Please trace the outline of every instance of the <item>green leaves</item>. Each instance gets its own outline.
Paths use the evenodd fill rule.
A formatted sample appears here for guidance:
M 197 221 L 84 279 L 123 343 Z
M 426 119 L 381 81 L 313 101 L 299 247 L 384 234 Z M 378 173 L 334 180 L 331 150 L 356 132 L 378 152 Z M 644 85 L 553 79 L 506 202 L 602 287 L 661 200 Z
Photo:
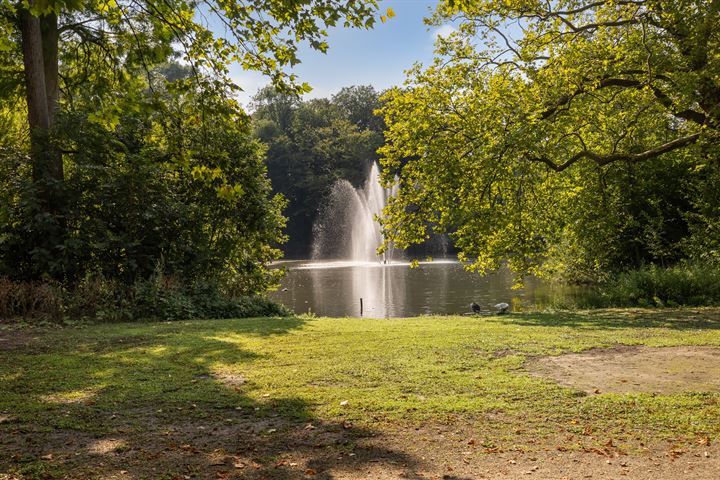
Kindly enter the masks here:
M 400 246 L 423 242 L 432 231 L 448 231 L 471 268 L 486 272 L 507 261 L 519 273 L 537 272 L 558 258 L 552 269 L 562 271 L 571 255 L 600 268 L 618 268 L 627 264 L 678 258 L 676 242 L 688 233 L 682 221 L 672 229 L 656 226 L 688 209 L 685 190 L 667 185 L 662 163 L 685 157 L 681 149 L 698 158 L 699 145 L 708 145 L 707 154 L 717 158 L 720 122 L 717 111 L 703 105 L 701 96 L 720 97 L 720 63 L 705 54 L 718 50 L 718 38 L 702 35 L 706 25 L 719 23 L 719 13 L 703 2 L 542 2 L 534 0 L 481 1 L 477 2 L 444 1 L 429 22 L 438 26 L 461 18 L 455 35 L 437 40 L 435 62 L 411 69 L 404 88 L 390 90 L 381 111 L 387 124 L 386 144 L 380 151 L 388 180 L 397 173 L 401 180 L 400 197 L 392 203 L 385 224 L 388 239 Z M 631 224 L 613 220 L 619 211 L 634 219 Z M 646 179 L 634 180 L 650 160 L 652 165 Z M 689 178 L 686 169 L 672 170 L 675 178 Z M 626 188 L 631 180 L 637 189 Z

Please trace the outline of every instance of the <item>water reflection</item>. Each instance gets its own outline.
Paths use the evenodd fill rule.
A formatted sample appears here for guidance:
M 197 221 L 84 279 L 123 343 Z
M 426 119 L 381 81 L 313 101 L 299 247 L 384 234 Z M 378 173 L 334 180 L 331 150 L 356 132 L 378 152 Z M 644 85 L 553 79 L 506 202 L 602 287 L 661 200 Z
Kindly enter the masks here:
M 491 312 L 495 303 L 504 302 L 511 304 L 513 309 L 518 310 L 532 305 L 543 288 L 542 282 L 530 278 L 523 289 L 517 290 L 512 289 L 513 282 L 511 274 L 506 270 L 484 277 L 464 270 L 458 262 L 434 261 L 411 269 L 408 264 L 351 263 L 335 262 L 283 262 L 289 271 L 282 283 L 279 291 L 273 293 L 271 297 L 293 309 L 297 313 L 311 312 L 324 316 L 360 316 L 360 298 L 363 302 L 363 316 L 379 318 L 386 317 L 402 317 L 426 314 L 461 314 L 469 311 L 469 305 L 473 300 Z

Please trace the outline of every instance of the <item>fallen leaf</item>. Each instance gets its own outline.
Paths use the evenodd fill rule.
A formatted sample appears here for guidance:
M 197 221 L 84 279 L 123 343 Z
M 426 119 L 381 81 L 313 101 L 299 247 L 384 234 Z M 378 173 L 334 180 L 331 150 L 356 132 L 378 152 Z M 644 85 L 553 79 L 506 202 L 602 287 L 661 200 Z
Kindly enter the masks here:
M 312 469 L 313 468 L 309 468 L 305 470 L 305 475 L 312 476 L 316 475 L 317 474 L 316 470 Z
M 668 456 L 669 456 L 673 459 L 675 459 L 684 454 L 685 452 L 684 450 L 678 449 L 673 449 L 668 452 Z

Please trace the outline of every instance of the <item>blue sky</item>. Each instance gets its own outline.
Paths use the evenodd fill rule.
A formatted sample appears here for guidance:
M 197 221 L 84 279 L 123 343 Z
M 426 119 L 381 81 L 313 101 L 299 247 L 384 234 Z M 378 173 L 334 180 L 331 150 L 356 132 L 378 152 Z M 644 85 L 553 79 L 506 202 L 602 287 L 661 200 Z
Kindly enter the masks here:
M 379 21 L 373 30 L 361 30 L 337 28 L 330 31 L 328 41 L 330 48 L 326 55 L 303 47 L 299 54 L 302 63 L 292 70 L 299 76 L 301 81 L 308 82 L 314 89 L 306 98 L 326 97 L 335 93 L 344 86 L 369 84 L 381 89 L 401 84 L 405 77 L 404 72 L 416 62 L 428 63 L 432 59 L 433 45 L 439 29 L 426 26 L 422 21 L 438 3 L 434 0 L 384 0 L 379 3 L 382 13 L 390 6 L 397 15 L 384 24 Z M 234 80 L 245 90 L 240 96 L 240 101 L 246 105 L 259 88 L 268 83 L 267 79 L 258 73 L 243 71 L 238 65 L 233 65 L 231 70 Z M 448 27 L 441 27 L 443 33 Z

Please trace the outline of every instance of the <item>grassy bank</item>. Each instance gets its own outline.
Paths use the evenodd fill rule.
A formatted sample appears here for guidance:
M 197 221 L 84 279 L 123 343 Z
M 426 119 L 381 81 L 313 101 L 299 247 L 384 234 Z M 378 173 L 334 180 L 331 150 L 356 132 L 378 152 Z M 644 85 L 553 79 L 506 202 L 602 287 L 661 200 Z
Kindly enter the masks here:
M 653 265 L 610 275 L 607 279 L 595 285 L 582 288 L 570 295 L 556 295 L 547 302 L 559 309 L 572 309 L 636 307 L 716 306 L 720 305 L 720 266 L 712 263 L 681 263 L 670 267 L 661 267 Z
M 0 331 L 0 453 L 0 472 L 24 478 L 89 477 L 88 468 L 102 477 L 110 471 L 137 469 L 136 478 L 160 478 L 142 471 L 138 450 L 167 451 L 160 448 L 195 449 L 195 458 L 208 462 L 213 453 L 193 444 L 198 435 L 225 438 L 225 443 L 210 450 L 238 450 L 243 437 L 252 438 L 254 447 L 284 445 L 296 430 L 308 436 L 316 429 L 341 432 L 344 441 L 334 445 L 341 454 L 351 452 L 360 437 L 390 431 L 440 425 L 462 428 L 467 441 L 460 448 L 489 452 L 515 449 L 530 451 L 550 447 L 573 451 L 610 445 L 631 452 L 653 442 L 669 440 L 681 444 L 720 440 L 720 394 L 708 392 L 679 393 L 670 395 L 601 393 L 592 396 L 527 372 L 524 364 L 533 357 L 622 345 L 672 346 L 677 345 L 720 345 L 720 310 L 667 310 L 612 310 L 567 314 L 529 314 L 492 317 L 426 317 L 390 320 L 309 318 L 299 317 L 136 324 L 113 324 L 39 330 L 6 327 Z M 281 460 L 283 449 L 279 447 L 248 460 L 265 467 Z M 108 453 L 85 458 L 98 438 L 118 442 Z

